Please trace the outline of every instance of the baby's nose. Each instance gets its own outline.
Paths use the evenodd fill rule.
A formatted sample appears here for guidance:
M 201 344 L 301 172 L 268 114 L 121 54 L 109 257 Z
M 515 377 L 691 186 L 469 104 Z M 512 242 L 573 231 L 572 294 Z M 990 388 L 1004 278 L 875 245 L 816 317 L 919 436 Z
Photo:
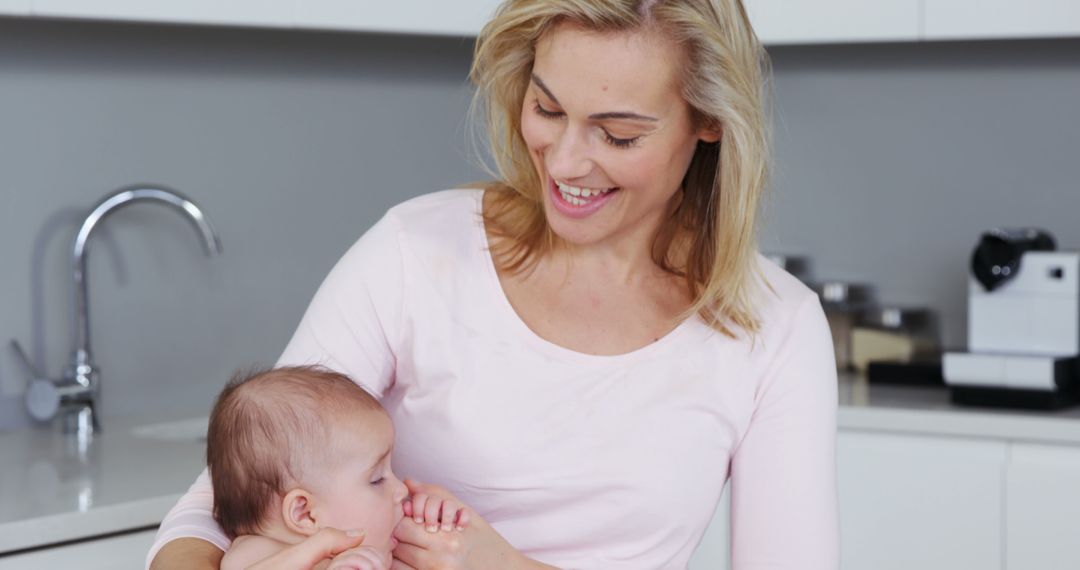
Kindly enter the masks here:
M 403 482 L 395 477 L 394 479 L 396 486 L 394 496 L 395 501 L 399 503 L 404 501 L 404 500 L 408 495 L 408 489 Z

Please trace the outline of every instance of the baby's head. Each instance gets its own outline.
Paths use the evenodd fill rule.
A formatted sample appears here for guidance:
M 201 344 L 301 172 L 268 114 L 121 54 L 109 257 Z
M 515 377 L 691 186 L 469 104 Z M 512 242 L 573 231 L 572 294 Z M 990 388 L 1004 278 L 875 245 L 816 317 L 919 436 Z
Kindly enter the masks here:
M 378 401 L 344 375 L 320 367 L 288 367 L 234 377 L 220 395 L 211 414 L 208 432 L 207 459 L 214 490 L 214 516 L 231 537 L 249 534 L 273 534 L 298 539 L 315 533 L 323 527 L 366 530 L 365 544 L 386 549 L 393 548 L 392 530 L 403 515 L 401 504 L 408 491 L 390 468 L 394 426 Z

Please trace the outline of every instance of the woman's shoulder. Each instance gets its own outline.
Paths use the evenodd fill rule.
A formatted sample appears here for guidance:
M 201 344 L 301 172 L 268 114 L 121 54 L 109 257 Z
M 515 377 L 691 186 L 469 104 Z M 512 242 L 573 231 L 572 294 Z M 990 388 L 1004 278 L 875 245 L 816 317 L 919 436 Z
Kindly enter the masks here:
M 461 188 L 438 191 L 411 198 L 394 206 L 388 210 L 387 217 L 393 219 L 400 229 L 413 233 L 438 233 L 450 230 L 461 230 L 473 227 L 481 214 L 482 189 Z
M 405 201 L 391 208 L 380 224 L 386 224 L 392 227 L 395 235 L 394 240 L 398 246 L 415 258 L 429 262 L 453 258 L 458 261 L 484 250 L 484 235 L 482 215 L 483 191 L 478 189 L 452 189 L 425 194 Z
M 756 307 L 762 326 L 762 336 L 766 339 L 791 335 L 793 328 L 810 325 L 823 318 L 819 297 L 811 288 L 760 253 L 756 259 L 759 270 L 759 277 L 755 293 L 757 297 Z

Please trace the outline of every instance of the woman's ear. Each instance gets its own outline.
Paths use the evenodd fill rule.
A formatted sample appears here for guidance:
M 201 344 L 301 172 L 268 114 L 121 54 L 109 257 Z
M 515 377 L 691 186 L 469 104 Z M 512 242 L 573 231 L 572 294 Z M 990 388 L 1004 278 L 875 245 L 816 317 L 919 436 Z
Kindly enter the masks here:
M 282 514 L 286 527 L 291 531 L 307 536 L 315 534 L 319 529 L 312 512 L 312 498 L 310 493 L 302 489 L 293 489 L 285 495 L 282 505 Z
M 715 143 L 721 140 L 723 133 L 722 127 L 718 126 L 704 126 L 699 129 L 697 133 L 699 140 L 703 143 L 710 144 Z

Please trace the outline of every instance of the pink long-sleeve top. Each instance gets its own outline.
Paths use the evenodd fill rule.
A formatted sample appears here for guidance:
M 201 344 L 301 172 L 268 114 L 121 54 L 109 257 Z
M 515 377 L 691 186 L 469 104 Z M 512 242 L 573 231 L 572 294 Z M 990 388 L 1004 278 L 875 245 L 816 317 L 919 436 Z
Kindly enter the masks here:
M 758 258 L 771 291 L 763 285 L 757 295 L 763 329 L 755 341 L 728 338 L 693 317 L 651 345 L 617 356 L 592 356 L 557 346 L 536 335 L 520 320 L 501 289 L 480 216 L 482 191 L 453 190 L 423 196 L 394 207 L 347 252 L 321 285 L 279 364 L 322 364 L 349 375 L 381 400 L 397 427 L 393 464 L 396 474 L 443 485 L 475 509 L 524 554 L 557 567 L 604 570 L 685 568 L 713 515 L 726 480 L 732 480 L 732 553 L 734 570 L 832 570 L 839 564 L 835 461 L 836 374 L 828 327 L 816 295 L 777 266 Z M 165 542 L 183 536 L 201 537 L 224 549 L 229 543 L 211 517 L 212 491 L 205 471 L 164 520 L 148 561 Z

